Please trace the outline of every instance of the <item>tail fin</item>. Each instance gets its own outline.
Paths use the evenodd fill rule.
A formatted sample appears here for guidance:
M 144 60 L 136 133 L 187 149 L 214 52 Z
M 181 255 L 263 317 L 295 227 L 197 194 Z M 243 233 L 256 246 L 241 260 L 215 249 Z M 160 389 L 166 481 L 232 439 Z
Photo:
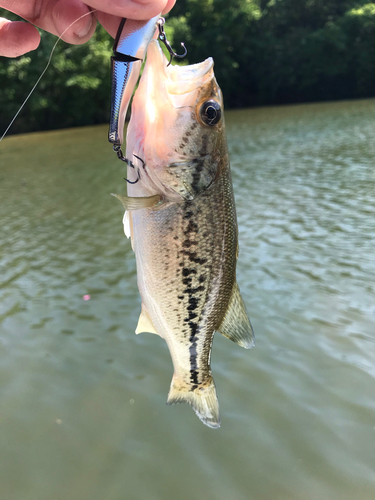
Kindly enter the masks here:
M 185 402 L 189 404 L 194 410 L 197 415 L 204 424 L 212 428 L 220 428 L 219 406 L 216 394 L 215 385 L 212 376 L 205 384 L 194 389 L 193 386 L 187 384 L 181 379 L 174 375 L 171 384 L 170 390 L 168 395 L 167 404 L 173 404 Z

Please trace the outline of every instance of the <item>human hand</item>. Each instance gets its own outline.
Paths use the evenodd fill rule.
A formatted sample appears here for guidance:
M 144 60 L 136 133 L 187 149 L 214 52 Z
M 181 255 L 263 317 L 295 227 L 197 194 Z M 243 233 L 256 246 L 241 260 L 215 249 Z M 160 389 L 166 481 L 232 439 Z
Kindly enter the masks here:
M 30 22 L 26 23 L 17 21 L 12 22 L 0 17 L 0 56 L 17 57 L 38 47 L 40 40 L 40 35 L 34 25 L 59 36 L 66 30 L 62 38 L 66 42 L 73 44 L 82 44 L 88 41 L 94 33 L 96 26 L 96 19 L 100 22 L 110 35 L 115 37 L 120 20 L 122 17 L 139 20 L 150 19 L 161 12 L 166 13 L 170 11 L 176 0 L 29 0 L 0 0 L 0 6 L 16 14 Z M 75 23 L 73 22 L 85 14 L 88 14 Z M 93 8 L 97 11 L 89 14 Z M 67 29 L 71 23 L 74 24 Z

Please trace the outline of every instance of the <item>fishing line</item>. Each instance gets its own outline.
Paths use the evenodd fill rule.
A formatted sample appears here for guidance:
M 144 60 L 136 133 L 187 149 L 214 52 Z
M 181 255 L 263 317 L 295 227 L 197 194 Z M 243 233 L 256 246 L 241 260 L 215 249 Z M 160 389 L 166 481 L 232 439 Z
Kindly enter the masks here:
M 72 26 L 78 21 L 85 17 L 85 16 L 90 15 L 98 11 L 95 9 L 84 14 L 72 22 L 62 33 L 58 38 L 55 43 L 52 49 L 46 66 L 39 77 L 29 93 L 24 101 L 18 110 L 8 126 L 3 134 L 0 139 L 0 143 L 1 142 L 13 124 L 19 114 L 37 86 L 47 70 L 51 62 L 52 57 L 58 43 L 62 38 L 68 29 Z

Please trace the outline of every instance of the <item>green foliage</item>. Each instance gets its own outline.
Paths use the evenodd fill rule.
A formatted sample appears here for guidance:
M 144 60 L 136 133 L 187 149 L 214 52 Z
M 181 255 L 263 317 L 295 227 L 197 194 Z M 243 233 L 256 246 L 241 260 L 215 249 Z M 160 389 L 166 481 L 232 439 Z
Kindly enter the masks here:
M 215 60 L 215 73 L 224 94 L 226 104 L 239 107 L 249 104 L 248 95 L 255 92 L 256 83 L 252 75 L 252 66 L 254 62 L 254 50 L 257 33 L 257 26 L 261 17 L 261 12 L 257 0 L 185 0 L 178 1 L 168 22 L 174 25 L 174 45 L 177 46 L 179 40 L 183 40 L 188 48 L 187 60 L 191 63 L 199 62 L 210 56 Z
M 243 107 L 252 105 L 374 96 L 375 92 L 375 3 L 364 0 L 179 0 L 167 20 L 166 33 L 176 51 L 181 52 L 180 41 L 184 41 L 188 49 L 188 55 L 180 64 L 195 63 L 212 56 L 215 61 L 215 73 L 224 94 L 227 107 Z M 110 81 L 110 57 L 112 53 L 112 40 L 99 26 L 91 42 L 81 46 L 71 46 L 60 41 L 53 55 L 51 65 L 12 128 L 12 132 L 56 128 L 107 122 L 109 117 Z M 5 128 L 44 69 L 56 37 L 43 32 L 40 48 L 26 56 L 15 59 L 0 58 L 0 130 Z M 0 16 L 11 17 L 3 13 L 0 8 Z
M 186 39 L 189 62 L 196 62 L 212 54 L 215 61 L 215 73 L 224 93 L 226 104 L 230 107 L 243 107 L 258 104 L 289 103 L 293 102 L 362 97 L 374 95 L 375 38 L 373 28 L 375 3 L 358 0 L 180 0 L 172 12 L 176 23 L 174 34 L 175 40 Z
M 366 2 L 346 1 L 306 0 L 302 2 L 295 0 L 280 0 L 267 4 L 260 23 L 261 30 L 257 39 L 258 48 L 255 68 L 259 91 L 257 96 L 260 103 L 276 103 L 364 97 L 374 95 L 373 76 L 375 41 L 373 26 L 374 3 L 362 5 Z

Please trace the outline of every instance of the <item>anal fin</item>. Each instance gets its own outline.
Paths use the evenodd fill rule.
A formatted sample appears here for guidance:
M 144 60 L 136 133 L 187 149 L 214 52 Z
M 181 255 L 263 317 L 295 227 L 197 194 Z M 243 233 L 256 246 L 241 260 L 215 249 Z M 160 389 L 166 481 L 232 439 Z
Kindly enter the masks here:
M 247 349 L 251 348 L 255 345 L 254 336 L 254 332 L 247 314 L 244 302 L 243 302 L 238 285 L 235 283 L 233 288 L 231 297 L 228 306 L 228 308 L 220 326 L 217 330 L 223 335 L 232 341 Z
M 153 333 L 159 335 L 146 309 L 142 303 L 142 308 L 138 323 L 135 332 L 137 334 L 145 332 Z

